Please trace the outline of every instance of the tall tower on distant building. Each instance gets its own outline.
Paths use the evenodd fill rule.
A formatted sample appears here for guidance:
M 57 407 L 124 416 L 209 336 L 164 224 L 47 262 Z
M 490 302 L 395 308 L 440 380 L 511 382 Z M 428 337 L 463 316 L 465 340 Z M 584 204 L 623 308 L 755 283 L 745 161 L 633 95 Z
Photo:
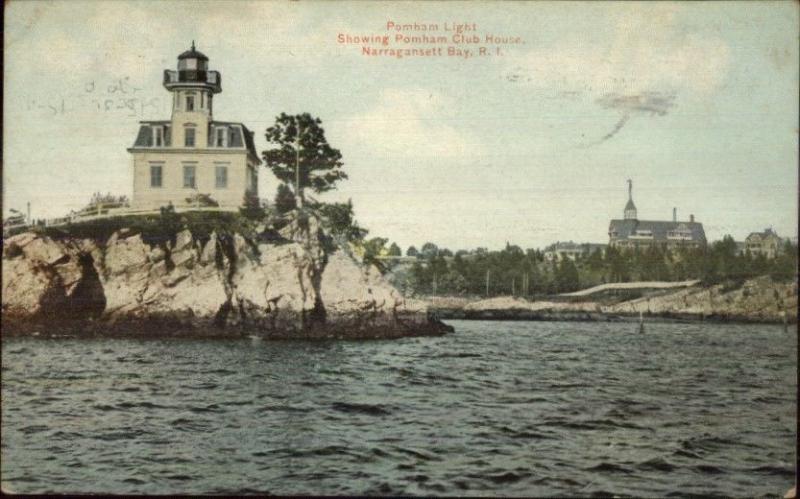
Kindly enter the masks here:
M 632 199 L 632 181 L 628 178 L 629 195 L 629 199 L 625 207 L 624 212 L 624 220 L 637 220 L 637 210 L 634 203 Z

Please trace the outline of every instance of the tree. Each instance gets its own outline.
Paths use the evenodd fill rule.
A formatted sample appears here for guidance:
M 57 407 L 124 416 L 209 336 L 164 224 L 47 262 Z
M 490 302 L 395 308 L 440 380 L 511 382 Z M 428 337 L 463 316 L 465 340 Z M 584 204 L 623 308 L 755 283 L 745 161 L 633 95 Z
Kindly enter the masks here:
M 438 253 L 438 247 L 435 243 L 427 242 L 421 247 L 421 253 L 424 258 L 429 259 L 435 257 Z
M 275 206 L 279 214 L 289 213 L 288 212 L 296 208 L 296 198 L 288 185 L 282 182 L 278 186 L 275 198 Z
M 426 292 L 429 284 L 426 270 L 419 260 L 414 262 L 408 276 L 408 283 L 409 291 L 413 294 L 422 294 Z
M 375 237 L 363 242 L 364 256 L 363 258 L 365 263 L 376 265 L 382 272 L 385 268 L 378 259 L 377 257 L 382 256 L 385 250 L 385 245 L 388 239 L 379 237 Z
M 452 268 L 442 275 L 439 276 L 437 281 L 440 294 L 443 293 L 462 295 L 466 293 L 468 288 L 468 284 L 466 278 Z
M 254 220 L 262 220 L 266 215 L 265 205 L 264 207 L 261 201 L 257 196 L 252 193 L 246 193 L 243 198 L 243 205 L 240 209 L 240 214 L 247 218 Z
M 630 263 L 630 255 L 624 254 L 617 248 L 611 246 L 606 250 L 605 260 L 609 268 L 610 282 L 626 282 L 630 280 L 630 275 L 629 271 Z
M 603 265 L 603 259 L 602 252 L 599 248 L 595 248 L 591 253 L 588 258 L 587 262 L 588 266 L 591 270 L 598 270 L 602 269 Z
M 361 240 L 367 235 L 368 231 L 360 227 L 354 217 L 352 202 L 349 199 L 347 203 L 322 203 L 317 206 L 318 211 L 327 219 L 329 229 L 332 234 L 346 238 L 349 241 L 356 241 Z
M 572 261 L 568 258 L 563 258 L 560 263 L 556 271 L 555 281 L 559 292 L 569 292 L 577 290 L 580 286 L 579 275 L 577 269 Z
M 407 250 L 406 252 L 406 256 L 413 257 L 419 256 L 418 255 L 418 251 L 414 246 L 410 246 Z
M 771 274 L 774 279 L 782 281 L 790 281 L 797 278 L 798 272 L 798 249 L 797 245 L 793 244 L 789 241 L 786 241 L 782 250 L 773 263 L 773 270 Z
M 340 151 L 331 147 L 327 141 L 319 118 L 314 118 L 309 114 L 289 115 L 282 113 L 276 119 L 275 124 L 266 130 L 266 140 L 277 147 L 261 152 L 267 166 L 279 180 L 294 186 L 295 195 L 301 207 L 304 202 L 303 188 L 309 188 L 316 193 L 321 193 L 335 188 L 335 183 L 348 177 L 342 169 L 341 155 Z
M 400 248 L 397 244 L 393 242 L 390 246 L 388 251 L 388 255 L 391 256 L 398 256 L 398 257 L 402 255 L 402 252 Z

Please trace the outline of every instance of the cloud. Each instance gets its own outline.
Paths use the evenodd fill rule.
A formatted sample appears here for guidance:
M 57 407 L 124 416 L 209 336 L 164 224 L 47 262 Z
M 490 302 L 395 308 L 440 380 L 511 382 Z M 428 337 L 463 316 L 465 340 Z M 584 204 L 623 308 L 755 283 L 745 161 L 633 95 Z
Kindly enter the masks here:
M 702 34 L 687 28 L 686 15 L 692 13 L 683 4 L 620 4 L 603 12 L 607 17 L 598 19 L 598 32 L 579 36 L 563 36 L 549 45 L 540 45 L 512 59 L 505 67 L 505 77 L 510 83 L 531 87 L 540 95 L 551 99 L 572 101 L 582 106 L 617 113 L 616 120 L 611 130 L 598 139 L 577 147 L 587 147 L 601 143 L 617 135 L 631 120 L 664 116 L 674 107 L 679 96 L 689 102 L 698 102 L 707 98 L 724 85 L 731 65 L 730 48 L 724 40 L 707 31 Z
M 557 95 L 564 92 L 576 92 L 596 97 L 608 93 L 633 94 L 650 91 L 688 93 L 707 96 L 723 84 L 730 67 L 730 49 L 726 42 L 713 34 L 692 32 L 685 29 L 686 23 L 678 19 L 683 10 L 691 7 L 672 4 L 618 4 L 606 25 L 610 26 L 610 36 L 588 40 L 584 37 L 561 37 L 548 46 L 538 46 L 527 52 L 509 59 L 504 72 L 509 81 L 555 91 Z
M 471 158 L 484 154 L 484 147 L 479 138 L 466 131 L 458 129 L 451 124 L 456 121 L 447 118 L 456 107 L 451 99 L 439 93 L 419 88 L 411 89 L 387 88 L 382 90 L 376 103 L 365 112 L 348 119 L 348 137 L 361 148 L 366 147 L 376 155 L 398 158 L 416 157 L 453 158 Z

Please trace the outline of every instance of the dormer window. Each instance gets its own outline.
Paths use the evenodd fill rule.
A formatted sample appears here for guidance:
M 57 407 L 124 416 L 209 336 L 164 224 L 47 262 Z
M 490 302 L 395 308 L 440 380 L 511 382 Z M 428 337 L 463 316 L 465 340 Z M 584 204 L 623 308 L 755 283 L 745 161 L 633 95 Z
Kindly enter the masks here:
M 162 147 L 164 144 L 164 137 L 163 128 L 161 127 L 155 127 L 154 130 L 154 145 L 157 147 Z
M 186 99 L 186 111 L 194 111 L 194 96 L 187 96 Z
M 225 129 L 223 128 L 217 128 L 216 131 L 216 146 L 219 147 L 225 147 Z

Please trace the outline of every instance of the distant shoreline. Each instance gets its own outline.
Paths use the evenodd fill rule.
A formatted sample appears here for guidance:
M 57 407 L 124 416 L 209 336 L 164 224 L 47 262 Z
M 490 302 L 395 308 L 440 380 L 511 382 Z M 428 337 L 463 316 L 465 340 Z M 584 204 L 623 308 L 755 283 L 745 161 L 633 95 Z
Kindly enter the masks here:
M 646 321 L 700 323 L 785 324 L 797 324 L 797 282 L 776 282 L 766 275 L 735 284 L 704 285 L 697 281 L 688 281 L 677 287 L 653 286 L 659 283 L 629 283 L 629 287 L 641 286 L 636 294 L 616 294 L 619 290 L 601 290 L 590 297 L 575 294 L 571 296 L 559 295 L 532 301 L 518 297 L 502 296 L 489 298 L 439 297 L 426 299 L 429 311 L 438 319 L 531 321 L 630 322 L 638 321 L 641 316 Z
M 485 310 L 477 311 L 454 308 L 431 308 L 431 312 L 439 320 L 509 321 L 550 322 L 606 322 L 635 323 L 639 321 L 639 314 L 610 314 L 586 312 L 534 312 L 514 309 L 506 310 Z M 768 319 L 751 318 L 744 316 L 733 316 L 715 315 L 705 316 L 694 314 L 678 314 L 663 313 L 643 315 L 644 322 L 701 324 L 705 323 L 754 324 L 766 324 L 779 325 L 784 322 Z M 787 324 L 797 324 L 797 318 L 787 319 Z

